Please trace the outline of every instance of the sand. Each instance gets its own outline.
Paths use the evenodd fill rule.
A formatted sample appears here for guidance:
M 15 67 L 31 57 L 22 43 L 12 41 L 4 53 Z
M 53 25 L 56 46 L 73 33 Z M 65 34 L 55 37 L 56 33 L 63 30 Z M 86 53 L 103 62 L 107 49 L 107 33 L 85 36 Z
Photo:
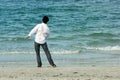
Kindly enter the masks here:
M 119 65 L 118 67 L 71 67 L 73 66 L 66 67 L 68 66 L 64 67 L 58 67 L 54 68 L 50 67 L 44 67 L 40 68 L 34 67 L 22 67 L 18 66 L 20 67 L 0 67 L 0 80 L 120 80 L 120 69 Z

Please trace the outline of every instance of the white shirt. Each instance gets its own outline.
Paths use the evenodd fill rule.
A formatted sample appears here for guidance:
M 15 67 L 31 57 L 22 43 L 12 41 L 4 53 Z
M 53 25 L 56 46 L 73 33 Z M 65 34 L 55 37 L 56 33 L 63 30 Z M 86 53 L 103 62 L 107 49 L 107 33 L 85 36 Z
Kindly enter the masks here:
M 47 25 L 48 24 L 42 23 L 37 25 L 31 30 L 31 31 L 28 35 L 28 36 L 32 36 L 32 34 L 36 33 L 35 39 L 35 43 L 36 42 L 40 44 L 44 44 L 46 41 L 46 40 L 50 33 L 50 31 Z

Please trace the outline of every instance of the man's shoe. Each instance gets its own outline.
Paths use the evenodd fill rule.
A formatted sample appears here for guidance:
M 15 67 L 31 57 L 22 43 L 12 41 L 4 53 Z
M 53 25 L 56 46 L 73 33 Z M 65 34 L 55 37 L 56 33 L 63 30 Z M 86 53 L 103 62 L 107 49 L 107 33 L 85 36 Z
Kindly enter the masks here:
M 36 67 L 41 68 L 43 66 L 38 66 Z
M 58 66 L 54 65 L 56 64 L 52 65 L 53 68 L 54 66 L 54 68 Z

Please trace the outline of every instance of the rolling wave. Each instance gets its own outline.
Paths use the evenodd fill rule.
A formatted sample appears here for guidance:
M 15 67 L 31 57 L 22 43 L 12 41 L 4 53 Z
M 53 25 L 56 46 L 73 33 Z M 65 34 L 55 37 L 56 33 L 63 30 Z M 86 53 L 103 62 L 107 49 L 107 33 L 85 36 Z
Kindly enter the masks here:
M 93 50 L 97 51 L 95 50 L 100 51 L 120 51 L 120 46 L 107 46 L 105 47 L 84 47 L 83 49 L 79 50 L 80 49 L 72 50 L 52 50 L 50 51 L 52 55 L 53 54 L 77 54 L 84 53 L 85 50 Z M 33 51 L 0 51 L 0 54 L 35 54 L 35 52 Z M 44 51 L 42 51 L 41 54 L 44 54 Z
M 117 36 L 117 35 L 110 33 L 91 33 L 93 34 L 89 34 L 88 36 L 93 37 L 113 37 Z
M 120 46 L 108 46 L 104 47 L 87 47 L 86 49 L 92 50 L 96 50 L 109 51 L 120 51 Z
M 0 42 L 7 41 L 25 41 L 25 38 L 23 37 L 0 37 Z
M 57 50 L 53 51 L 50 51 L 52 55 L 53 54 L 78 54 L 82 51 L 78 50 L 65 50 L 59 51 L 61 50 Z M 0 53 L 1 54 L 35 54 L 34 50 L 33 52 L 31 51 L 3 51 L 1 52 Z M 41 54 L 45 53 L 43 52 L 42 50 Z

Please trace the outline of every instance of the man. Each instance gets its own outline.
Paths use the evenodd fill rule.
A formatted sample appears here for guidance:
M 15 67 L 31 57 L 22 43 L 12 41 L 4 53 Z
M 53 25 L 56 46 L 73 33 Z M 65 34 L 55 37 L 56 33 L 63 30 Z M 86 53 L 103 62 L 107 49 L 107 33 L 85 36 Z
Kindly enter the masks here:
M 40 46 L 42 46 L 43 50 L 44 50 L 46 55 L 49 62 L 52 67 L 56 67 L 56 66 L 53 61 L 49 50 L 47 46 L 46 40 L 48 37 L 50 33 L 50 31 L 47 25 L 47 23 L 49 20 L 50 19 L 46 16 L 44 16 L 42 20 L 42 23 L 35 26 L 28 35 L 27 37 L 26 35 L 26 39 L 27 39 L 31 38 L 29 37 L 33 35 L 32 34 L 36 33 L 34 45 L 35 45 L 35 49 L 37 58 L 38 67 L 42 67 L 42 64 L 40 54 Z

